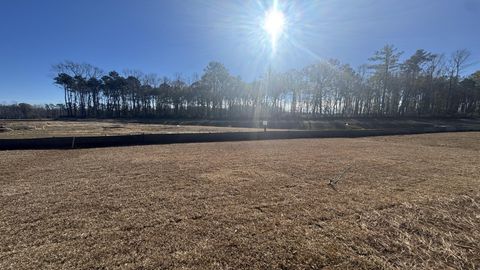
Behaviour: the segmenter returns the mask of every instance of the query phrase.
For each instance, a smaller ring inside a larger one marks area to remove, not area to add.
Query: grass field
[[[224,127],[189,125],[167,125],[151,123],[141,123],[122,121],[109,120],[97,121],[93,120],[89,121],[76,121],[36,120],[30,121],[0,120],[0,126],[3,127],[4,133],[0,128],[0,139],[15,138],[27,138],[75,136],[94,136],[115,135],[144,134],[184,133],[227,132],[250,131],[259,131],[264,129],[252,128]]]
[[[57,151],[0,151],[0,269],[322,269],[480,269],[480,132],[350,139],[320,139],[236,142],[149,146]],[[329,179],[340,179],[335,190],[327,184]]]

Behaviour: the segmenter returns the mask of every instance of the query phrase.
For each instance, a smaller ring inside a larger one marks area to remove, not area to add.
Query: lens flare
[[[284,31],[285,23],[285,17],[282,11],[278,10],[276,4],[270,9],[266,12],[265,17],[263,23],[263,29],[269,36],[272,48],[275,52],[277,45],[278,41]]]

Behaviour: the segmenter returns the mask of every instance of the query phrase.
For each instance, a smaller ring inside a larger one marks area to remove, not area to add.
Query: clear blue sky
[[[62,91],[52,83],[51,65],[66,60],[91,63],[107,71],[115,69],[120,72],[126,68],[168,76],[180,73],[187,77],[195,73],[200,74],[209,61],[214,60],[224,63],[231,73],[248,81],[260,76],[267,66],[271,65],[278,70],[300,68],[321,58],[336,58],[356,66],[366,62],[373,52],[387,43],[394,44],[408,56],[419,48],[434,52],[449,54],[455,50],[465,48],[472,52],[471,62],[476,62],[465,72],[472,72],[480,67],[480,0],[357,0],[279,1],[288,21],[288,29],[279,44],[279,48],[273,59],[263,40],[259,21],[271,1],[249,0],[228,1],[144,0],[1,0],[0,5],[0,102],[56,103],[62,101]]]

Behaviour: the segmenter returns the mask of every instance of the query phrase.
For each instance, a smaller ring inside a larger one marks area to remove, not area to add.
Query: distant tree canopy
[[[71,117],[158,117],[224,119],[240,119],[305,117],[312,118],[329,116],[350,117],[375,116],[375,117],[480,115],[480,70],[467,77],[459,76],[468,64],[470,53],[465,50],[458,50],[449,57],[420,50],[401,62],[402,53],[392,45],[386,45],[369,58],[369,63],[355,70],[347,64],[343,64],[336,60],[323,60],[302,69],[280,73],[269,71],[260,79],[248,83],[233,75],[219,62],[210,62],[201,77],[188,81],[178,75],[173,78],[161,78],[154,74],[144,74],[138,71],[127,70],[121,76],[116,70],[105,74],[100,69],[88,64],[80,64],[68,61],[55,65],[56,76],[53,81],[64,90],[65,113]]]
[[[0,105],[0,118],[7,119],[24,119],[53,118],[57,118],[65,114],[65,108],[64,104],[46,104],[42,106],[38,105],[33,105],[25,103],[17,103],[19,104],[4,105]]]

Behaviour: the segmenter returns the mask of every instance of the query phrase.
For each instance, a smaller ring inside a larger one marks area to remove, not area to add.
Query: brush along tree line
[[[53,66],[57,74],[53,82],[64,89],[65,115],[72,117],[163,117],[217,119],[251,119],[268,115],[271,118],[308,117],[352,117],[373,116],[378,117],[480,115],[480,71],[465,77],[460,76],[470,62],[470,53],[466,50],[457,50],[449,56],[418,50],[411,56],[401,61],[402,52],[391,45],[386,45],[372,56],[367,64],[355,69],[336,60],[323,60],[299,70],[293,70],[281,73],[269,71],[259,79],[252,82],[244,82],[238,77],[232,76],[220,62],[210,62],[201,76],[188,81],[179,75],[172,79],[159,77],[154,74],[144,74],[138,71],[125,70],[122,75],[115,71],[104,73],[98,68],[88,64],[80,64],[68,61]]]

